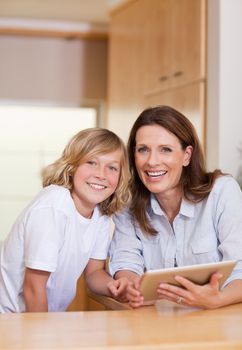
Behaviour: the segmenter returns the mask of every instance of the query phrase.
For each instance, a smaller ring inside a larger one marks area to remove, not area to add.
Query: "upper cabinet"
[[[160,92],[156,94],[148,95],[145,97],[143,109],[148,106],[163,105],[167,105],[171,106],[187,116],[194,126],[196,130],[204,150],[205,152],[205,117],[204,119],[205,111],[205,98],[206,94],[205,85],[204,81],[197,82],[197,81],[190,84],[184,86],[180,86],[176,88]]]
[[[108,109],[106,126],[119,134],[126,141],[133,123],[142,110],[152,105],[167,104],[179,107],[180,111],[186,113],[187,117],[194,121],[203,144],[205,139],[204,134],[205,119],[206,83],[205,59],[206,55],[206,0],[124,0],[122,5],[117,8],[111,15],[110,28],[109,53],[108,96]]]
[[[146,11],[145,9],[146,16],[144,22],[145,33],[144,40],[144,94],[151,94],[163,90],[186,84],[201,79],[205,78],[205,63],[204,59],[205,45],[206,9],[205,0],[140,0],[145,3]]]
[[[171,33],[170,8],[170,0],[153,0],[151,7],[151,2],[147,0],[140,0],[144,2],[146,16],[144,20],[145,35],[144,38],[144,78],[143,93],[152,93],[168,87],[170,83],[170,79],[171,61],[170,63],[171,55]]]
[[[143,52],[144,46],[143,42],[144,38],[143,13],[143,0],[131,1],[118,10],[113,13],[110,25],[109,48],[108,75],[108,114],[107,127],[115,131],[125,140],[134,120],[140,111],[142,103],[143,87]]]

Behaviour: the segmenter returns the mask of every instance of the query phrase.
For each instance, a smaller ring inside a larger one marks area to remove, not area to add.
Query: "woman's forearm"
[[[129,280],[133,282],[136,281],[140,280],[140,276],[134,272],[129,270],[121,270],[116,272],[114,278],[117,279],[122,277],[126,277]]]
[[[242,280],[234,280],[228,284],[223,290],[220,294],[220,299],[219,301],[220,307],[228,305],[242,302]]]

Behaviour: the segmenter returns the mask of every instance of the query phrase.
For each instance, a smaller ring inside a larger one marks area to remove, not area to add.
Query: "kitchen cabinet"
[[[108,109],[106,126],[120,135],[126,141],[131,128],[137,117],[145,107],[160,104],[168,104],[180,110],[192,120],[195,125],[203,145],[205,145],[206,69],[206,15],[207,0],[126,0],[118,8],[111,13],[109,49],[108,102]]]
[[[150,94],[163,90],[186,84],[190,82],[205,78],[205,62],[204,58],[205,46],[206,8],[204,0],[152,0],[151,2],[147,0],[143,0],[145,4],[147,16],[145,18],[144,57],[144,94]]]
[[[170,0],[153,0],[152,3],[146,0],[143,0],[147,15],[144,20],[145,35],[144,38],[144,79],[143,92],[146,94],[158,91],[162,88],[164,89],[169,87],[170,83],[170,74],[171,42],[171,38],[170,7]]]
[[[146,108],[150,106],[165,105],[169,105],[178,110],[186,116],[191,121],[195,128],[199,137],[202,146],[205,152],[205,107],[206,103],[205,99],[206,95],[206,87],[205,82],[194,82],[190,84],[183,86],[179,86],[173,89],[165,91],[160,92],[156,94],[150,95],[145,97],[143,104],[143,108]]]
[[[143,43],[144,35],[143,18],[144,14],[143,9],[143,0],[131,1],[128,6],[113,14],[110,25],[109,50],[108,81],[108,127],[116,132],[125,140],[127,137],[127,132],[131,127],[141,108],[143,91],[142,93],[143,79]]]

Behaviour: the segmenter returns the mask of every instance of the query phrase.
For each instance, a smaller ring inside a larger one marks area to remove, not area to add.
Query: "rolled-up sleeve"
[[[109,270],[112,276],[118,271],[123,270],[128,270],[136,273],[140,275],[144,273],[144,259],[142,253],[142,245],[140,240],[136,234],[136,229],[134,223],[128,210],[126,210],[121,213],[114,215],[113,219],[115,227],[113,238],[110,247],[109,256],[110,254],[109,266]]]
[[[217,214],[218,232],[220,244],[219,244],[218,248],[222,254],[224,260],[232,260],[234,259],[238,261],[230,277],[226,280],[225,285],[226,285],[233,280],[238,279],[242,279],[242,193],[236,181],[231,177],[227,177],[222,189],[220,187],[219,195],[219,199],[217,203]]]

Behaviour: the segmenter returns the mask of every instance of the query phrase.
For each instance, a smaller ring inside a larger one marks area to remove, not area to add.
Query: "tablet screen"
[[[232,260],[233,261],[225,261],[214,263],[202,264],[185,266],[181,267],[177,267],[166,269],[154,270],[150,270],[144,273],[141,280],[141,291],[144,297],[145,301],[157,299],[157,292],[156,292],[158,285],[162,282],[166,282],[175,285],[180,285],[174,278],[175,276],[179,275],[184,277],[197,284],[202,285],[208,283],[212,274],[219,271],[223,276],[219,281],[220,288],[227,278],[228,278],[236,264],[236,261]]]

